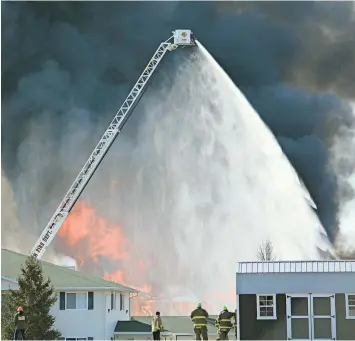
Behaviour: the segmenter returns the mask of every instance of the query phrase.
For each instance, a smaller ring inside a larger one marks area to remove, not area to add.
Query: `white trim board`
[[[79,286],[75,287],[59,287],[55,286],[54,289],[57,291],[76,291],[74,290],[83,291],[113,291],[118,292],[124,294],[139,293],[139,291],[133,289],[131,290],[124,290],[120,289],[117,287],[85,287]],[[12,283],[17,284],[19,283],[16,279],[5,276],[1,276],[1,279],[3,279]]]
[[[286,294],[286,314],[287,336],[287,340],[292,340],[292,319],[304,319],[308,320],[309,336],[309,340],[314,339],[314,321],[318,319],[330,319],[331,323],[332,339],[336,340],[336,321],[335,298],[335,293],[313,294],[309,293],[299,294],[294,294]],[[307,299],[308,307],[307,314],[302,316],[298,315],[292,316],[291,309],[291,301],[292,297],[302,297]],[[330,315],[324,315],[314,316],[314,304],[313,299],[318,297],[326,297],[330,299]]]
[[[237,294],[236,297],[236,316],[237,332],[237,340],[240,340],[240,307],[239,294]]]
[[[5,276],[1,276],[1,279],[3,279],[12,283],[17,284],[18,284],[18,281],[16,279]]]
[[[137,332],[131,331],[133,332],[114,332],[114,335],[150,335],[153,333],[151,332]],[[171,335],[174,333],[168,332],[161,332],[161,335],[165,335],[166,336]]]
[[[276,304],[276,294],[256,294],[257,313],[257,320],[275,320],[277,319]],[[260,315],[260,298],[261,296],[267,297],[271,297],[273,298],[273,302],[272,306],[270,305],[265,307],[272,307],[273,309],[273,315],[271,316],[264,316]]]

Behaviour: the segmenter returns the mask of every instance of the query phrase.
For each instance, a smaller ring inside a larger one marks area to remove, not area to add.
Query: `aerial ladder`
[[[42,257],[45,251],[52,241],[90,180],[114,141],[126,123],[134,108],[138,103],[158,66],[168,51],[172,51],[180,47],[190,47],[196,45],[194,36],[191,30],[183,29],[179,29],[172,32],[173,34],[169,39],[161,43],[136,83],[125,100],[112,121],[76,178],[42,233],[33,248],[30,254],[39,259]]]

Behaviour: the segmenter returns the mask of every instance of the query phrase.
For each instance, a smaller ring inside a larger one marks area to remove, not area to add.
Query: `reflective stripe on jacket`
[[[154,316],[152,320],[152,332],[158,331],[163,329],[163,326],[162,321],[160,316]]]
[[[195,329],[196,328],[207,327],[207,319],[209,315],[208,314],[206,310],[202,308],[198,308],[192,311],[190,316],[194,324]]]
[[[25,314],[23,313],[16,313],[15,318],[15,324],[16,328],[21,329],[25,329],[27,324],[27,318]]]
[[[220,330],[225,331],[229,331],[233,326],[231,321],[234,316],[235,318],[235,313],[224,310],[219,315],[216,322],[216,325],[218,325]]]

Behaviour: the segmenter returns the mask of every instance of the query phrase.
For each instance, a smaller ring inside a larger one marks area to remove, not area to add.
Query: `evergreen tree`
[[[53,327],[55,319],[50,313],[50,309],[55,303],[57,299],[54,289],[51,283],[50,279],[44,280],[41,263],[34,256],[28,256],[25,262],[25,265],[21,267],[21,274],[18,279],[19,290],[11,290],[7,293],[2,295],[1,333],[2,339],[9,340],[13,339],[15,327],[14,322],[14,317],[17,311],[17,307],[22,306],[29,322],[25,332],[26,339],[31,340],[55,340],[61,337],[61,333]]]

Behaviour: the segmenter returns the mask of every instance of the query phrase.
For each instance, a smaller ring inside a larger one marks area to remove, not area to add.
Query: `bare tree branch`
[[[274,253],[274,248],[272,243],[270,240],[266,240],[260,245],[257,254],[257,259],[261,261],[272,261],[276,260],[276,256]]]

